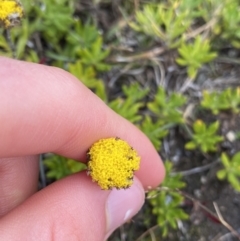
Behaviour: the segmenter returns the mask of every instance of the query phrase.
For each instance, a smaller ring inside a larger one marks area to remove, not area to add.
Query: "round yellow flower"
[[[126,142],[117,137],[118,138],[113,138],[101,139],[92,145],[87,154],[88,156],[88,172],[91,177],[93,181],[97,182],[102,189],[106,190],[114,188],[120,189],[129,187],[133,184],[133,179],[134,171],[138,170],[140,165],[140,157],[134,149]]]
[[[20,20],[23,16],[23,8],[19,1],[15,0],[0,0],[0,26],[1,24],[4,28],[8,28],[17,25],[20,21]]]

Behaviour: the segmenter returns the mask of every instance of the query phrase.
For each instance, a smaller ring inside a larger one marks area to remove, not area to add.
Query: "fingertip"
[[[144,190],[140,181],[136,178],[135,177],[133,185],[129,188],[125,190],[112,190],[107,200],[106,205],[107,227],[107,233],[104,240],[106,240],[115,229],[119,227],[127,221],[131,219],[141,208],[144,203],[144,196],[145,198]]]
[[[2,218],[0,222],[0,230],[5,232],[0,232],[0,240],[16,240],[16,236],[20,240],[25,240],[26,236],[31,241],[38,236],[38,240],[52,240],[53,236],[55,240],[105,241],[106,234],[108,236],[117,228],[137,213],[143,204],[144,200],[144,192],[140,182],[135,179],[133,186],[126,190],[115,190],[109,191],[101,190],[99,186],[91,181],[90,177],[83,173],[78,173],[56,182],[39,192],[35,194],[21,205],[13,210],[7,215]]]

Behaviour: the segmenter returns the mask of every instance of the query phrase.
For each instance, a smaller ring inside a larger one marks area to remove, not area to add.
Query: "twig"
[[[5,32],[5,36],[8,43],[12,52],[12,56],[15,60],[16,58],[16,51],[15,46],[12,41],[11,38],[10,29],[6,29]]]
[[[239,78],[229,76],[231,77],[226,78],[222,77],[215,79],[214,81],[211,79],[206,80],[201,87],[202,90],[206,90],[204,89],[211,90],[221,89],[220,90],[227,88],[225,87],[230,85],[235,86],[239,86]]]
[[[191,78],[187,78],[182,86],[179,91],[182,95],[192,84],[193,82],[193,79]]]
[[[227,233],[223,235],[219,234],[218,236],[214,237],[214,239],[210,241],[225,241],[228,240],[226,241],[230,240],[228,241],[232,240],[231,237],[232,239],[233,235],[230,231],[229,233]]]
[[[213,202],[214,207],[218,216],[219,221],[234,235],[240,240],[240,235],[230,224],[226,222],[221,214],[221,213],[216,202]]]
[[[186,40],[188,40],[192,38],[193,38],[201,33],[206,30],[207,30],[212,27],[217,23],[217,19],[215,18],[212,19],[208,22],[200,27],[193,31],[188,34],[186,34]]]
[[[223,234],[219,233],[210,241],[219,241],[219,239],[222,235]]]
[[[216,160],[216,161],[200,167],[193,168],[189,170],[178,172],[172,172],[172,175],[181,174],[183,176],[187,176],[202,172],[206,171],[206,170],[210,169],[217,164],[220,163],[220,160]]]
[[[220,12],[223,6],[224,5],[220,5],[215,11],[213,14],[213,18],[208,22],[200,27],[189,33],[185,35],[186,40],[188,40],[195,37],[204,31],[209,29],[213,27],[218,21],[218,15]]]
[[[151,232],[152,232],[156,229],[159,228],[159,225],[156,225],[150,228],[142,234],[140,234],[142,235],[138,237],[135,241],[140,241],[145,237]]]
[[[166,49],[159,47],[158,47],[149,51],[134,55],[130,56],[117,56],[114,58],[108,60],[111,62],[116,63],[132,62],[134,61],[148,59],[152,59],[157,56],[165,52],[166,50]]]
[[[232,58],[228,57],[217,57],[219,58],[215,59],[215,62],[220,62],[234,64],[238,64],[239,66],[240,62],[240,59],[238,58],[234,58],[230,57]]]
[[[113,76],[112,77],[109,82],[108,86],[111,88],[113,87],[115,83],[121,76],[129,71],[132,67],[132,63],[128,63],[130,64],[127,64],[124,68],[119,71],[119,73],[118,73]]]
[[[154,230],[151,230],[149,231],[152,241],[157,241],[156,237],[153,231]]]
[[[177,189],[176,191],[177,191],[185,197],[190,200],[194,203],[195,203],[205,211],[208,213],[214,218],[218,221],[220,222],[220,221],[217,215],[204,205],[199,201],[195,199],[195,198],[188,194],[182,191]]]
[[[152,59],[152,60],[154,64],[156,64],[159,70],[159,71],[160,72],[156,71],[155,66],[152,67],[154,67],[154,71],[156,78],[156,82],[157,86],[162,86],[164,87],[165,71],[165,70],[161,62],[160,62],[155,58]],[[159,72],[160,74],[160,81],[159,78]]]
[[[135,11],[137,11],[139,7],[139,0],[134,0],[134,5]]]
[[[182,126],[183,128],[186,132],[190,139],[191,138],[193,137],[193,133],[192,132],[188,126],[187,124],[183,124]]]

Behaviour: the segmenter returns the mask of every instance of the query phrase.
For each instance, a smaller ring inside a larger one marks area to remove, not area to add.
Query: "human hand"
[[[60,69],[3,58],[0,58],[0,201],[0,240],[40,240],[44,241],[57,240],[103,241],[118,227],[138,212],[144,201],[144,188],[157,186],[164,177],[164,169],[162,163],[156,151],[146,136],[130,123],[112,111],[96,96],[72,75]],[[84,173],[77,173],[52,184],[37,193],[38,173],[38,154],[48,152],[53,152],[77,160],[86,160],[86,150],[98,139],[116,136],[125,140],[136,149],[141,158],[140,170],[136,172],[136,176],[133,186],[126,190],[120,190],[104,191]]]

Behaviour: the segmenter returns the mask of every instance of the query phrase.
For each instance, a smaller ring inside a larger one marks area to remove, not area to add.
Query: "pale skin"
[[[146,136],[129,122],[111,110],[95,95],[73,76],[61,69],[23,62],[0,57],[0,194],[0,240],[40,240],[44,241],[57,240],[104,241],[118,227],[137,213],[144,202],[144,189],[157,187],[164,177],[164,168],[158,154]],[[77,160],[86,161],[86,150],[96,141],[102,138],[113,137],[117,136],[127,141],[141,156],[141,169],[137,172],[133,187],[125,191],[103,191],[84,173],[78,173],[56,182],[40,191],[37,191],[38,181],[38,161],[40,153],[53,152]]]

